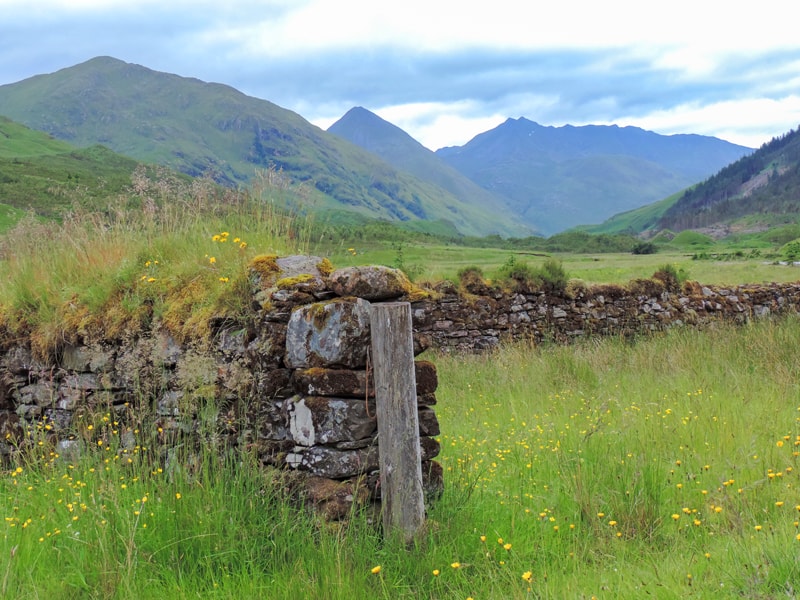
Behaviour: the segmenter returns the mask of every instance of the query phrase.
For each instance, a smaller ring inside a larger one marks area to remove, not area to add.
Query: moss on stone
[[[331,312],[326,310],[327,304],[321,303],[317,303],[308,307],[309,315],[314,326],[317,331],[321,331],[326,326],[327,322],[331,315]]]
[[[300,274],[295,276],[282,278],[276,282],[276,287],[279,289],[289,289],[301,284],[314,281],[315,276],[311,274]]]

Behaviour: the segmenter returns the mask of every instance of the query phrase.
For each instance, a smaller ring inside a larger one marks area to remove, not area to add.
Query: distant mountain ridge
[[[191,175],[212,174],[216,180],[234,185],[247,182],[257,169],[276,168],[308,192],[314,211],[354,211],[373,218],[411,222],[440,222],[469,235],[508,234],[525,230],[509,214],[466,202],[438,186],[399,171],[369,152],[314,126],[295,113],[267,101],[249,97],[228,86],[162,73],[109,57],[99,57],[55,73],[36,76],[17,83],[0,86],[0,113],[25,125],[81,147],[100,143],[115,151],[144,162],[162,164]]]
[[[482,187],[506,199],[511,208],[526,223],[533,223],[548,234],[581,224],[603,221],[611,215],[662,199],[699,181],[753,150],[711,137],[695,135],[664,136],[635,127],[601,126],[594,125],[553,127],[545,126],[521,117],[507,120],[498,127],[478,135],[464,146],[442,148],[435,153]]]

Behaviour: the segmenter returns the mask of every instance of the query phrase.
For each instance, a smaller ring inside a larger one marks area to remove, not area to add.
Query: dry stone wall
[[[401,272],[381,266],[330,270],[328,262],[317,257],[261,257],[253,261],[250,273],[251,312],[239,321],[219,319],[212,323],[213,335],[209,341],[181,345],[157,322],[150,330],[127,334],[121,339],[91,339],[63,348],[50,361],[37,360],[26,342],[0,349],[0,461],[29,444],[35,430],[57,454],[70,459],[95,449],[98,442],[120,454],[134,453],[146,443],[164,450],[162,460],[176,460],[169,450],[179,444],[211,445],[256,454],[261,463],[297,475],[298,489],[323,515],[333,519],[346,515],[353,505],[380,500],[377,424],[369,356],[369,307],[372,302],[404,300],[411,301],[416,354],[428,347],[472,351],[496,347],[505,339],[568,340],[587,335],[626,335],[684,325],[701,326],[721,319],[740,322],[767,315],[799,312],[800,284],[728,287],[689,285],[680,292],[666,290],[657,281],[638,282],[633,293],[613,286],[577,290],[568,295],[533,291],[505,291],[484,287],[465,293],[446,281],[421,295]],[[439,425],[435,415],[437,376],[432,362],[416,361],[416,385],[424,488],[431,498],[442,491],[442,469],[437,463]],[[87,424],[99,416],[114,424],[115,439],[98,439],[99,431],[88,433]]]
[[[589,335],[632,335],[686,325],[701,327],[719,321],[743,322],[770,315],[795,314],[800,312],[800,283],[726,287],[704,286],[694,283],[685,285],[681,291],[668,291],[658,280],[642,280],[632,283],[633,292],[617,286],[598,286],[567,294],[557,294],[538,291],[504,291],[485,287],[476,293],[464,294],[448,281],[436,286],[436,299],[412,303],[415,330],[422,342],[444,350],[480,350],[492,348],[507,339],[528,339],[538,343],[547,340],[562,342]]]
[[[26,343],[7,348],[0,359],[0,455],[8,456],[43,436],[57,454],[71,458],[101,447],[128,455],[147,445],[161,447],[164,461],[177,461],[173,448],[193,443],[256,453],[262,463],[294,474],[287,479],[296,491],[330,520],[348,515],[354,503],[364,504],[380,500],[378,428],[369,359],[371,302],[403,299],[413,288],[403,273],[384,267],[341,269],[330,274],[327,261],[314,257],[262,257],[254,261],[251,272],[252,313],[239,322],[221,319],[214,323],[212,341],[181,346],[161,326],[118,340],[86,340],[84,344],[64,347],[54,361],[37,361]],[[439,427],[435,413],[437,378],[433,363],[417,360],[416,367],[424,488],[430,497],[439,494],[443,486],[441,467],[433,460],[439,452]],[[99,428],[88,434],[88,424],[99,417],[114,424],[115,439],[96,438]]]

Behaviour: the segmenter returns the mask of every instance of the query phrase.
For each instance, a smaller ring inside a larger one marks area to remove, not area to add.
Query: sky
[[[325,129],[352,107],[361,105],[401,128],[431,150],[464,143],[510,118],[524,117],[544,125],[632,125],[663,134],[691,133],[714,136],[753,148],[800,125],[800,40],[796,18],[796,0],[766,0],[746,3],[714,0],[672,0],[658,3],[646,0],[483,0],[213,0],[0,0],[0,86],[68,67],[98,56],[110,56],[156,70],[223,84],[294,111]]]

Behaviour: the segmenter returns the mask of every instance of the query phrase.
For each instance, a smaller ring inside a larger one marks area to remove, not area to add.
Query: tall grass
[[[246,265],[256,254],[283,254],[307,251],[311,219],[285,209],[287,188],[276,173],[267,173],[248,191],[223,190],[204,180],[185,181],[163,174],[153,181],[140,172],[134,175],[131,194],[102,212],[85,212],[77,208],[58,223],[26,218],[0,241],[0,276],[5,284],[0,287],[0,314],[6,336],[31,338],[34,350],[44,357],[57,351],[59,345],[76,339],[118,335],[139,329],[154,319],[161,319],[178,339],[205,336],[209,317],[239,311],[246,295]]]
[[[90,447],[78,461],[56,456],[45,440],[46,423],[33,436],[34,461],[12,465],[0,478],[0,596],[18,598],[244,598],[642,598],[795,597],[800,579],[800,488],[798,484],[800,381],[796,367],[796,341],[800,335],[800,320],[793,318],[738,327],[723,326],[704,332],[682,329],[633,341],[620,339],[587,340],[576,345],[532,347],[519,343],[485,355],[433,356],[439,370],[438,406],[446,489],[443,498],[428,506],[427,532],[416,547],[407,549],[383,540],[370,512],[354,513],[348,524],[322,524],[283,494],[285,483],[277,474],[264,472],[247,452],[226,452],[207,445],[198,460],[162,461],[167,442],[147,423],[138,424],[148,445],[123,452],[119,440],[123,427],[112,414],[98,414],[79,423],[77,433]]]

